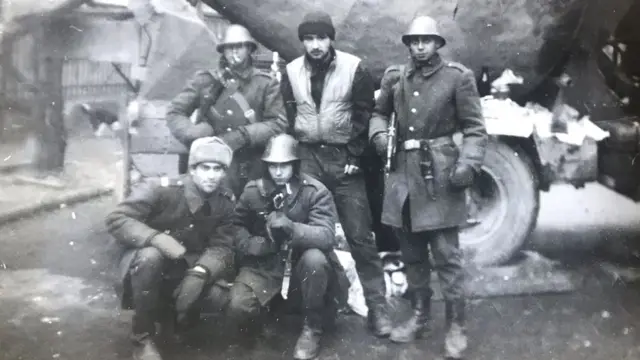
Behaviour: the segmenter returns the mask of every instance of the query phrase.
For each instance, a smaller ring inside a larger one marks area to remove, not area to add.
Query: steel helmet
[[[291,135],[285,134],[280,134],[271,138],[268,142],[262,158],[263,161],[271,163],[285,163],[297,160],[299,160],[297,149],[298,142]]]
[[[249,32],[248,29],[240,25],[232,24],[226,29],[225,34],[221,42],[217,46],[217,51],[221,53],[223,52],[226,45],[235,44],[250,44],[253,52],[257,49],[258,45]]]
[[[428,16],[418,16],[413,20],[409,26],[407,31],[402,37],[402,42],[408,46],[410,41],[411,37],[416,36],[428,36],[437,38],[440,43],[440,47],[442,47],[446,44],[446,40],[441,36],[438,30],[438,26],[436,21],[432,18]]]

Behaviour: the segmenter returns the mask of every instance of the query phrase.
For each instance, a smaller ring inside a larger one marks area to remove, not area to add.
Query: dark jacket
[[[136,250],[148,246],[151,239],[156,235],[163,232],[171,236],[183,244],[188,252],[184,257],[191,261],[190,266],[201,265],[211,273],[213,281],[218,280],[212,270],[223,268],[232,273],[235,265],[234,241],[236,234],[232,216],[234,207],[234,198],[229,189],[219,188],[208,199],[204,199],[189,175],[184,175],[178,178],[166,179],[162,183],[150,181],[132,189],[132,194],[115,208],[106,218],[106,228],[124,251],[120,263],[120,280],[125,280]],[[210,204],[211,214],[207,216],[202,216],[200,210],[206,200]]]
[[[357,66],[351,86],[351,107],[352,114],[351,118],[352,126],[351,140],[347,144],[348,151],[351,156],[357,158],[362,156],[367,144],[367,133],[373,108],[373,101],[375,88],[373,80],[368,70],[361,61]],[[297,112],[296,103],[291,84],[286,72],[284,72],[281,81],[281,87],[286,110],[287,118],[289,122],[289,132],[292,131]],[[318,70],[309,79],[313,97],[317,105],[319,105],[325,78],[328,71],[331,71],[331,63],[326,69]],[[335,52],[332,48],[331,56],[328,60],[332,62],[335,60]]]
[[[286,131],[287,123],[278,81],[267,72],[251,67],[241,72],[228,73],[222,70],[223,62],[220,69],[198,71],[171,103],[167,112],[167,124],[172,133],[179,141],[188,146],[197,138],[209,136],[220,136],[234,151],[234,160],[229,172],[230,179],[238,178],[257,179],[261,174],[251,171],[259,166],[259,159],[268,140],[273,136]],[[235,86],[250,108],[251,116],[245,116],[246,111],[234,95]],[[190,117],[196,109],[202,112],[202,121],[196,124],[192,123]]]
[[[383,202],[382,221],[386,226],[403,227],[402,210],[406,199],[410,199],[411,228],[414,232],[439,229],[458,226],[465,222],[467,214],[464,189],[456,189],[450,184],[449,176],[457,164],[469,164],[478,172],[482,164],[488,137],[486,131],[479,97],[473,72],[461,64],[445,61],[436,54],[425,68],[416,69],[412,63],[402,66],[395,65],[388,68],[383,76],[380,93],[377,99],[369,133],[372,141],[377,134],[386,131],[391,114],[395,112],[397,117],[397,154],[394,160],[395,166],[386,183]],[[427,153],[423,151],[403,151],[401,147],[403,141],[409,139],[430,139],[430,152],[433,163],[433,194],[429,192],[420,165]],[[451,136],[460,130],[463,136],[462,148],[457,148]],[[403,92],[401,78],[406,79],[406,87]]]
[[[284,270],[284,254],[280,251],[281,239],[276,238],[274,242],[270,241],[266,231],[264,216],[272,210],[271,200],[276,188],[271,180],[260,179],[249,182],[236,205],[234,223],[240,228],[236,246],[239,253],[240,272],[235,281],[246,284],[251,287],[263,305],[280,292]],[[337,278],[340,283],[341,294],[333,294],[343,302],[348,291],[349,283],[336,255],[333,251],[336,245],[335,238],[335,227],[337,215],[332,195],[324,185],[308,175],[302,174],[291,182],[292,195],[288,195],[282,210],[294,223],[291,245],[294,250],[293,260],[294,264],[304,250],[311,248],[319,249],[325,253],[332,264]]]

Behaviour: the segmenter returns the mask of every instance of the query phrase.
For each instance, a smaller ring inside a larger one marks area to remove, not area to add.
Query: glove
[[[474,180],[475,171],[472,166],[465,164],[460,164],[455,167],[450,175],[450,181],[453,186],[459,188],[466,188],[472,185]]]
[[[273,233],[275,237],[280,237],[283,235],[288,238],[292,236],[293,230],[293,223],[283,212],[279,211],[273,211],[267,216],[266,223]]]
[[[378,133],[373,139],[373,144],[378,155],[384,158],[386,158],[387,145],[388,138],[387,137],[388,135],[384,133]]]
[[[247,240],[247,245],[244,247],[243,252],[248,255],[255,256],[263,256],[277,251],[276,249],[274,252],[274,245],[271,240],[261,236],[253,236]]]
[[[187,317],[189,310],[200,297],[205,285],[207,281],[207,273],[193,269],[189,269],[187,273],[174,293],[176,304],[177,319],[178,323],[183,323]]]
[[[186,252],[186,248],[175,239],[168,235],[163,233],[159,233],[153,237],[150,241],[150,245],[156,248],[165,256],[170,259],[175,260],[182,258]]]
[[[221,138],[234,152],[241,148],[246,147],[248,140],[244,133],[240,130],[234,130],[221,135]]]

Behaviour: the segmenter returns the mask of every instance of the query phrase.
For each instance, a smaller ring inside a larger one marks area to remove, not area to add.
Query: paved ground
[[[640,316],[640,286],[616,281],[600,269],[604,261],[611,261],[612,255],[632,253],[639,231],[640,208],[595,185],[580,192],[561,187],[544,197],[540,225],[534,236],[534,248],[564,260],[568,267],[586,277],[580,291],[568,294],[485,299],[472,302],[470,311],[469,333],[472,337],[469,359],[489,360],[534,359],[576,360],[581,359],[640,359],[640,337],[636,323]],[[130,356],[128,335],[129,313],[119,313],[116,301],[109,286],[111,253],[107,250],[109,241],[102,224],[102,218],[112,204],[111,199],[103,199],[71,207],[4,226],[0,240],[0,347],[3,359],[90,359],[94,360],[125,359]],[[225,345],[224,330],[215,329],[215,319],[197,328],[194,343],[188,348],[165,345],[168,359],[289,359],[298,326],[294,317],[287,317],[272,326],[255,347]],[[436,332],[433,337],[407,346],[390,345],[387,341],[374,339],[363,331],[363,319],[356,316],[343,316],[335,334],[328,338],[320,359],[437,359],[440,353],[438,344],[442,341],[442,306],[439,302],[435,308]]]

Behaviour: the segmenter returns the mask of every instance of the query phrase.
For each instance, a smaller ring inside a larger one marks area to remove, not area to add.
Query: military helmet
[[[285,163],[297,160],[299,160],[297,152],[298,142],[291,135],[285,134],[280,134],[271,138],[268,142],[262,158],[263,161],[271,163]]]
[[[428,16],[418,16],[413,20],[409,26],[407,31],[402,37],[402,42],[408,46],[412,37],[417,36],[427,36],[436,38],[440,43],[440,47],[442,47],[446,44],[446,40],[441,36],[438,30],[438,26],[436,21],[432,18]]]
[[[226,29],[225,34],[221,42],[216,47],[218,52],[222,53],[225,46],[233,44],[250,44],[253,52],[257,49],[258,45],[249,32],[248,29],[240,25],[232,24]]]

